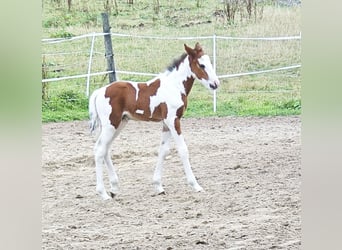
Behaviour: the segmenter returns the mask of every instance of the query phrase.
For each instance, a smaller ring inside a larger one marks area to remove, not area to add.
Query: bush
[[[50,38],[70,38],[74,36],[75,35],[71,33],[66,31],[67,30],[61,29],[63,30],[59,30],[50,34]]]
[[[251,20],[253,16],[255,22],[257,19],[261,19],[263,15],[263,4],[254,0],[224,0],[223,3],[223,10],[225,14],[228,24],[234,24],[236,18],[239,13],[240,17],[240,20],[246,19]]]
[[[52,121],[61,121],[74,120],[87,119],[88,115],[88,98],[82,94],[78,92],[71,90],[65,90],[52,97],[42,101],[42,106],[43,122]]]

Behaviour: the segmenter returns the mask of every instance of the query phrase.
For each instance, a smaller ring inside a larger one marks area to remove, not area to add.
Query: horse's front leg
[[[164,193],[164,189],[163,189],[161,180],[163,167],[163,163],[166,156],[169,152],[169,150],[170,146],[169,146],[171,135],[170,131],[166,125],[164,124],[163,126],[162,137],[159,149],[158,155],[158,159],[156,167],[154,172],[153,179],[153,183],[155,187],[158,194],[160,194]]]
[[[188,148],[181,133],[180,123],[180,119],[176,117],[173,124],[169,122],[169,125],[170,131],[175,141],[178,153],[181,159],[184,169],[186,175],[187,181],[192,188],[196,191],[199,192],[199,191],[203,191],[203,189],[198,183],[192,171],[191,165],[190,165]]]

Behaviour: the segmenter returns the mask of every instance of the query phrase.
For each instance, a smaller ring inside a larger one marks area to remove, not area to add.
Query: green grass
[[[201,1],[198,8],[195,1],[162,1],[159,14],[154,13],[151,1],[145,0],[136,1],[132,6],[123,1],[118,1],[119,13],[109,15],[113,33],[161,36],[202,36],[213,35],[250,37],[296,35],[300,33],[300,7],[280,7],[269,5],[264,6],[263,18],[256,21],[238,18],[234,24],[227,24],[223,17],[214,16],[224,8],[217,0]],[[242,116],[297,115],[301,113],[300,81],[301,83],[300,69],[285,71],[226,79],[221,79],[221,86],[217,94],[217,113],[213,113],[212,96],[197,80],[189,97],[189,104],[185,116],[190,117],[221,116],[233,115]],[[300,41],[261,41],[217,40],[217,74],[222,75],[281,67],[300,63]],[[43,0],[43,16],[42,20],[43,38],[54,37],[67,37],[102,31],[101,14],[103,8],[103,1],[89,1],[73,0],[71,12],[67,11],[66,1]],[[183,52],[183,41],[175,40],[159,40],[113,37],[113,44],[116,69],[121,70],[157,73],[163,71],[173,58],[180,56]],[[87,119],[88,115],[85,88],[86,78],[48,83],[48,99],[42,102],[42,122]],[[85,74],[87,71],[91,38],[58,44],[42,44],[42,50],[46,67],[45,78],[60,77],[70,75]],[[99,36],[95,41],[92,72],[106,71],[106,62],[103,55],[104,51],[103,38]],[[91,77],[91,91],[108,83],[108,78],[101,76]],[[145,81],[151,78],[124,74],[117,76],[123,80]],[[212,57],[212,40],[199,40],[208,54]],[[56,54],[56,52],[77,52],[71,55]],[[190,40],[185,42],[193,47],[197,40]]]
[[[87,109],[88,105],[88,100],[83,93],[79,93],[72,90],[65,90],[67,91],[62,91],[58,94],[47,100],[42,102],[42,120],[45,122],[68,121],[71,120],[82,120],[88,118],[88,113]]]

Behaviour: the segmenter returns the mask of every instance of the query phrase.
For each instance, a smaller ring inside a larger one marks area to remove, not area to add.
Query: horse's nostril
[[[210,87],[215,90],[216,89],[218,88],[218,84],[217,86],[216,82],[212,83],[214,84],[210,84]]]

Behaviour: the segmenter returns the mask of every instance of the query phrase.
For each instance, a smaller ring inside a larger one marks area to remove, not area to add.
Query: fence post
[[[106,13],[101,13],[103,24],[103,32],[107,34],[104,35],[105,53],[105,56],[107,60],[107,71],[111,71],[112,72],[108,74],[109,76],[109,83],[116,81],[116,76],[114,60],[114,56],[112,47],[112,43],[110,31],[111,28],[109,24],[108,14]]]
[[[214,34],[213,37],[213,67],[215,74],[216,72],[216,34]],[[216,113],[217,107],[217,101],[216,90],[214,90],[213,95],[213,112]]]
[[[42,82],[42,100],[45,101],[48,99],[48,83],[46,82]],[[47,66],[45,58],[45,54],[43,57],[42,66],[42,80],[47,78]]]

